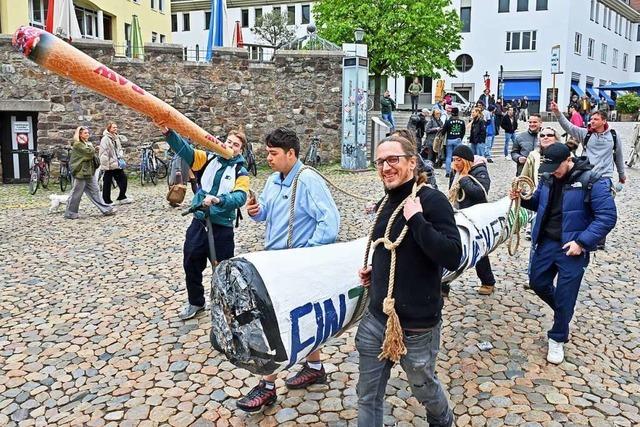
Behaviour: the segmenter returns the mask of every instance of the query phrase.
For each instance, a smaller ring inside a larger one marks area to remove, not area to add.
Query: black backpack
[[[614,158],[616,153],[617,147],[617,141],[618,141],[616,132],[614,129],[610,129],[610,132],[612,136],[613,140],[613,150],[612,154]],[[594,133],[589,131],[586,135],[583,141],[583,146],[586,153],[586,151],[587,145],[589,140],[593,134]]]

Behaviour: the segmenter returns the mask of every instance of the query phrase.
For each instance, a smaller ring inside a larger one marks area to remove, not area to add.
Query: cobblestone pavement
[[[354,348],[354,329],[322,349],[330,380],[327,385],[316,385],[305,391],[287,391],[280,374],[278,404],[252,416],[236,409],[234,400],[257,383],[257,377],[233,366],[209,346],[209,320],[207,315],[183,323],[175,316],[186,298],[181,263],[181,249],[188,220],[166,205],[164,187],[131,187],[134,204],[120,207],[116,217],[103,217],[83,199],[80,221],[64,221],[61,213],[47,214],[49,192],[40,190],[35,197],[28,196],[25,186],[0,186],[0,293],[0,425],[170,425],[174,426],[201,425],[354,425],[357,415],[356,381],[358,356]],[[640,171],[629,170],[630,181],[616,199],[620,213],[617,229],[610,235],[607,252],[597,252],[585,276],[564,363],[556,367],[547,363],[545,330],[551,325],[551,311],[530,291],[525,290],[528,242],[513,259],[502,246],[491,257],[498,281],[496,293],[486,298],[476,294],[477,277],[470,271],[452,285],[451,297],[446,301],[438,373],[450,396],[459,425],[589,426],[640,426],[640,324],[638,311],[640,272],[639,216]],[[425,426],[425,411],[411,395],[405,375],[396,367],[388,384],[385,410],[385,425]],[[362,203],[335,194],[343,216],[342,240],[362,236],[371,218],[362,215]],[[380,187],[373,173],[349,174],[332,171],[329,176],[351,190],[374,196]],[[245,219],[237,231],[237,254],[261,248],[264,228]],[[504,195],[514,171],[514,163],[499,158],[490,168],[493,177],[492,198]],[[477,343],[490,340],[494,348],[487,352],[479,351]],[[253,182],[253,189],[261,190],[266,172],[261,170],[261,178]]]

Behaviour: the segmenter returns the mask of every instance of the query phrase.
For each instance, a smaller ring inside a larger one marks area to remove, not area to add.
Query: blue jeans
[[[505,140],[504,151],[504,155],[506,158],[509,154],[509,143],[511,140],[512,144],[515,140],[515,133],[505,133]]]
[[[470,145],[473,153],[474,155],[483,156],[485,155],[485,143],[471,143]]]
[[[446,142],[446,153],[445,166],[446,172],[448,175],[451,171],[451,165],[453,154],[454,149],[463,142],[460,138],[456,138],[458,139],[448,139]]]
[[[493,136],[487,136],[485,142],[485,150],[484,155],[487,159],[491,158],[491,152],[495,137],[495,136],[491,135]]]
[[[578,293],[585,270],[589,263],[589,253],[584,253],[579,256],[567,256],[561,242],[546,239],[538,243],[532,255],[529,270],[530,287],[554,311],[554,320],[552,328],[547,333],[548,337],[558,342],[567,342],[569,335],[569,325],[573,315]],[[557,275],[557,282],[555,288],[553,282]]]
[[[355,339],[356,348],[359,353],[359,377],[357,386],[358,404],[358,427],[379,427],[383,425],[383,406],[386,388],[393,362],[386,359],[379,360],[378,355],[384,340],[385,326],[367,310],[360,322]],[[412,335],[404,334],[404,342],[407,348],[407,354],[400,359],[400,363],[407,376],[413,394],[425,407],[427,414],[427,422],[432,426],[450,426],[454,419],[442,387],[436,375],[435,367],[440,344],[441,322],[429,330]]]
[[[388,122],[391,126],[391,131],[393,132],[395,129],[396,125],[392,113],[382,113],[381,115],[382,119]]]

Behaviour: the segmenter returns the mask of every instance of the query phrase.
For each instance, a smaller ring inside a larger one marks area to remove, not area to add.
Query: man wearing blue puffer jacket
[[[602,178],[594,172],[586,157],[574,158],[566,144],[555,143],[545,149],[539,171],[542,177],[531,200],[522,200],[522,207],[538,212],[532,231],[532,253],[529,269],[530,288],[554,310],[554,323],[548,334],[549,342],[547,359],[550,363],[559,364],[564,360],[564,343],[568,342],[569,328],[582,279],[589,262],[589,252],[595,250],[599,241],[607,235],[616,224],[617,213],[608,178]],[[510,196],[513,200],[519,196],[519,191],[511,191]],[[557,275],[557,284],[553,285]]]
[[[191,202],[193,207],[203,205],[210,207],[208,213],[212,226],[216,258],[217,262],[233,257],[235,248],[233,226],[237,216],[237,212],[246,202],[249,189],[249,177],[244,165],[244,159],[241,153],[247,141],[244,133],[237,131],[230,131],[223,145],[233,150],[233,157],[227,160],[215,154],[194,148],[176,132],[159,125],[167,142],[176,153],[187,162],[193,171],[200,176],[199,187]],[[196,211],[191,224],[187,230],[183,250],[183,265],[185,274],[188,298],[188,302],[179,314],[180,319],[185,320],[192,318],[205,307],[205,298],[202,280],[209,256],[209,246],[206,229],[205,212]]]

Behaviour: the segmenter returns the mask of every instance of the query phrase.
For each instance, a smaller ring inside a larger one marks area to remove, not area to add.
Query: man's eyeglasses
[[[382,159],[378,159],[374,160],[374,163],[377,168],[382,169],[384,165],[385,161],[389,166],[392,166],[397,165],[402,157],[408,158],[409,157],[413,157],[413,155],[393,155]]]

